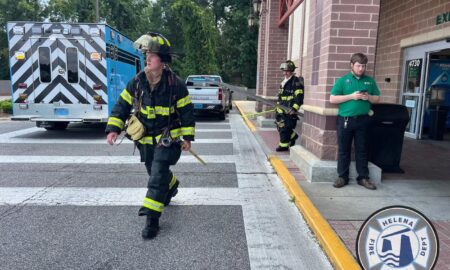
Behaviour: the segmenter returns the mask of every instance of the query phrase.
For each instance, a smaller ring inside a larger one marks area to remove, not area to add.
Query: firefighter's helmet
[[[293,61],[289,60],[286,61],[280,65],[280,69],[284,71],[288,71],[293,72],[296,68],[296,67]]]
[[[134,48],[141,50],[144,54],[148,52],[155,53],[159,55],[163,62],[171,62],[171,57],[172,53],[171,46],[170,42],[162,35],[158,33],[152,32],[148,32],[137,39],[133,44]]]

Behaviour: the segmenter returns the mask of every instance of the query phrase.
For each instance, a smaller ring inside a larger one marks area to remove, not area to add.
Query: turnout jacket
[[[137,141],[141,144],[153,144],[154,141],[158,142],[164,129],[168,126],[169,114],[171,118],[170,131],[172,138],[176,138],[183,137],[183,140],[194,141],[195,133],[195,122],[193,105],[187,89],[184,83],[177,77],[173,75],[171,71],[163,70],[160,81],[153,91],[150,90],[150,86],[144,71],[142,71],[129,81],[126,87],[120,95],[117,102],[112,111],[107,124],[106,133],[115,132],[120,133],[124,129],[125,123],[132,111],[134,102],[139,102],[139,96],[142,92],[142,100],[140,112],[136,115],[145,127],[146,131],[144,138]],[[170,92],[170,88],[172,88],[172,94],[171,103],[169,106]]]
[[[303,80],[301,80],[297,77],[293,75],[284,85],[280,84],[280,87],[278,95],[278,99],[277,104],[290,108],[295,109],[293,110],[298,111],[300,107],[303,103],[304,93],[304,89]],[[276,108],[277,113],[287,113],[281,108]]]

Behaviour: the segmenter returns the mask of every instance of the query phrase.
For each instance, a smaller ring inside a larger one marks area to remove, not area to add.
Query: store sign
[[[450,12],[446,12],[446,13],[441,14],[436,17],[436,25],[442,24],[445,23],[450,22]]]
[[[406,91],[408,92],[412,92],[419,93],[420,89],[421,72],[422,68],[422,59],[412,59],[414,60],[409,60],[408,65],[407,80]]]

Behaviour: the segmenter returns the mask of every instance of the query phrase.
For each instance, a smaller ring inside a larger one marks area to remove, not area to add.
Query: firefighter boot
[[[296,141],[299,137],[296,133],[295,136],[291,139],[290,144],[290,146],[294,146]]]
[[[145,239],[150,239],[154,238],[157,234],[159,230],[159,218],[153,217],[152,217],[149,215],[147,215],[146,219],[146,223],[144,228],[142,231],[142,237]]]
[[[172,188],[168,191],[165,202],[164,201],[164,206],[168,206],[170,204],[172,197],[175,197],[177,195],[178,191],[179,182],[177,179],[176,182]]]
[[[289,149],[289,147],[278,146],[275,150],[278,152],[288,151]]]

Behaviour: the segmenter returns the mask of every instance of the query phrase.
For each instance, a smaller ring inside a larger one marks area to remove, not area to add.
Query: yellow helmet
[[[170,42],[162,35],[158,33],[152,32],[148,32],[140,37],[133,43],[133,47],[140,50],[144,53],[148,52],[155,53],[159,55],[163,62],[171,62],[171,54],[172,56],[171,46]]]

